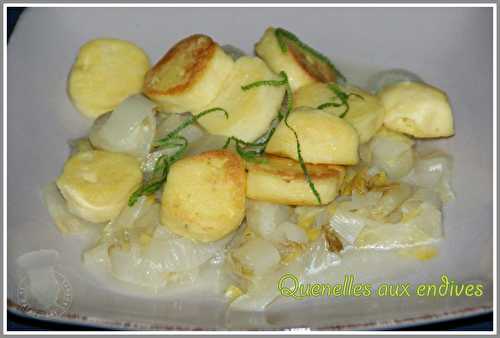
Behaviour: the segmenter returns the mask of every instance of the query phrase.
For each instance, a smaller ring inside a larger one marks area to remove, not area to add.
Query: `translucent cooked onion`
[[[271,242],[260,238],[256,237],[248,240],[241,246],[231,251],[231,255],[235,259],[244,267],[252,271],[254,275],[262,275],[278,265],[281,258],[278,250]]]
[[[85,265],[90,266],[101,266],[105,269],[111,269],[111,264],[109,254],[109,248],[110,244],[103,242],[84,252],[83,257],[83,261]]]
[[[303,228],[316,227],[320,227],[323,225],[328,223],[330,217],[328,212],[327,207],[305,206],[298,206],[293,209],[293,216],[290,220],[296,221],[297,225]]]
[[[368,228],[361,232],[355,243],[355,247],[359,248],[382,249],[390,249],[406,247],[418,244],[423,244],[428,242],[430,238],[420,229],[416,225],[412,225],[397,223],[396,224],[384,223],[378,227]]]
[[[373,226],[367,227],[362,230],[355,242],[355,247],[360,248],[368,248],[389,249],[405,247],[426,244],[439,240],[442,236],[441,211],[429,203],[423,202],[414,209],[403,215],[403,220],[399,223],[394,224],[386,223],[373,223]]]
[[[199,267],[209,261],[218,254],[222,254],[222,252],[232,237],[231,235],[218,241],[210,243],[197,243],[177,235],[171,232],[159,223],[160,204],[153,202],[150,198],[142,197],[131,207],[126,207],[117,218],[106,226],[99,241],[95,246],[84,253],[84,264],[104,267],[113,274],[115,278],[129,283],[154,288],[159,288],[169,284],[192,281],[197,278]]]
[[[378,73],[372,76],[368,81],[368,88],[371,92],[376,93],[383,89],[384,87],[402,82],[423,82],[421,78],[417,75],[409,71],[402,69],[390,69]]]
[[[144,249],[142,246],[136,243],[132,243],[126,247],[112,246],[109,251],[110,262],[111,268],[111,272],[116,279],[133,284],[155,289],[163,287],[173,284],[192,283],[198,276],[199,271],[198,267],[189,270],[175,271],[165,271],[162,265],[145,257],[143,253]]]
[[[350,244],[354,243],[360,232],[367,226],[371,225],[376,222],[354,212],[349,211],[338,208],[335,213],[330,220],[330,226],[334,229],[337,234],[341,236],[344,241]]]
[[[189,144],[186,154],[186,156],[190,156],[199,154],[208,151],[215,150],[219,150],[223,148],[227,141],[227,137],[217,135],[213,135],[206,133],[195,141]]]
[[[302,282],[308,279],[314,279],[317,274],[336,264],[340,263],[340,257],[332,252],[328,251],[325,238],[321,236],[311,244],[303,255],[286,265],[278,265],[273,269],[266,273],[253,276],[246,293],[231,303],[228,309],[230,311],[262,311],[279,296],[280,292],[277,287],[284,275],[292,275],[297,277],[297,281]],[[288,281],[282,280],[284,289],[289,287],[289,291],[293,293],[294,285]]]
[[[89,137],[90,141],[94,147],[108,151],[125,153],[142,158],[149,153],[155,135],[156,121],[153,110],[155,104],[139,94],[128,98],[112,112],[102,116],[95,121],[90,131]]]
[[[142,195],[133,206],[129,206],[125,207],[115,219],[110,222],[109,226],[115,231],[122,229],[128,229],[136,227],[136,223],[138,219],[147,213],[150,208],[160,207],[150,199]],[[158,224],[154,223],[151,225],[155,226]]]
[[[370,191],[364,194],[360,194],[355,191],[352,194],[351,201],[346,201],[341,203],[342,209],[353,211],[354,210],[369,209],[374,207],[379,204],[379,202],[382,197],[383,193],[379,191]]]
[[[144,251],[144,258],[150,261],[162,271],[173,272],[184,271],[193,269],[208,261],[224,248],[232,238],[232,234],[220,240],[209,243],[198,243],[186,238],[178,236],[172,233],[165,226],[158,226],[151,241]]]
[[[436,190],[444,203],[448,202],[454,199],[454,193],[451,187],[452,160],[450,156],[437,151],[434,151],[429,153],[419,156],[415,165],[414,174],[415,184],[424,187]]]
[[[412,192],[412,187],[408,184],[404,183],[400,183],[392,186],[386,191],[385,191],[383,196],[377,206],[372,209],[371,213],[377,218],[383,218],[387,216],[394,211],[406,200],[411,196]]]
[[[442,206],[442,202],[438,193],[431,189],[425,188],[417,188],[413,195],[402,204],[400,208],[402,212],[408,214],[412,210],[418,207],[423,201],[428,203],[438,210],[441,210]]]
[[[403,218],[403,222],[409,225],[415,226],[422,230],[430,239],[438,239],[442,238],[443,233],[442,228],[442,215],[441,211],[434,206],[427,202],[422,202],[416,210],[416,215],[411,215],[409,218],[406,213]]]
[[[390,179],[398,179],[408,174],[413,167],[414,159],[413,148],[414,141],[402,134],[386,130],[381,131],[370,141],[370,148],[372,155],[372,164],[385,172]]]
[[[157,126],[158,126],[156,131],[155,140],[158,140],[166,136],[184,122],[188,119],[191,118],[191,114],[187,113],[178,114],[174,113],[162,113],[158,117],[157,122]],[[189,144],[190,143],[194,142],[200,138],[206,133],[198,124],[194,123],[188,126],[180,131],[178,135],[186,138]]]
[[[111,265],[111,272],[115,278],[133,284],[150,287],[157,288],[164,286],[167,282],[163,277],[161,269],[155,266],[142,258],[141,249],[139,245],[134,242],[126,247],[110,247],[109,254]]]
[[[246,216],[248,227],[264,238],[268,238],[276,229],[279,224],[288,220],[292,214],[292,208],[288,206],[247,199],[246,209]]]
[[[247,291],[241,296],[231,303],[228,309],[228,313],[235,311],[262,311],[279,296],[279,291],[277,287],[280,280],[285,274],[292,274],[301,280],[304,272],[304,262],[300,259],[285,266],[279,266],[273,271],[261,275],[257,275],[253,277]]]
[[[273,233],[268,237],[272,240],[278,242],[284,242],[289,241],[299,243],[305,243],[309,240],[304,229],[289,221],[285,221],[277,226]]]
[[[50,215],[61,233],[71,233],[73,234],[86,232],[92,229],[94,230],[101,225],[89,222],[78,217],[70,212],[64,199],[59,190],[54,182],[52,182],[45,187],[42,192],[47,207]]]
[[[176,153],[178,149],[176,148],[164,148],[147,154],[141,164],[141,170],[143,171],[145,180],[149,180],[152,175],[154,171],[154,169],[158,159],[162,156],[171,156]]]
[[[119,244],[125,241],[139,242],[141,235],[152,231],[159,223],[159,205],[153,202],[152,199],[142,196],[137,201],[132,207],[128,206],[124,208],[116,218],[110,222],[102,229],[100,238],[95,246],[85,251],[83,256],[85,264],[92,265],[104,265],[106,268],[110,266],[108,251],[111,246],[115,244]]]
[[[324,235],[322,235],[312,243],[308,250],[304,255],[303,262],[305,269],[305,275],[310,277],[314,275],[324,271],[330,267],[339,263],[341,260],[340,256],[335,253],[328,250],[327,243]]]

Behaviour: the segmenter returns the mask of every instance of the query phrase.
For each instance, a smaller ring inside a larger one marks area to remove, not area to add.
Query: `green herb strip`
[[[350,96],[354,96],[364,100],[364,99],[361,95],[354,93],[346,93],[337,85],[333,83],[329,83],[328,88],[336,95],[331,99],[334,100],[338,99],[341,102],[330,102],[324,103],[318,106],[317,109],[323,109],[331,107],[344,107],[344,111],[339,115],[340,118],[344,118],[348,112],[350,108],[349,101]]]
[[[301,146],[299,140],[298,135],[295,129],[290,126],[288,122],[289,113],[291,112],[293,101],[292,94],[292,90],[288,81],[288,78],[285,72],[286,81],[287,95],[287,111],[284,120],[285,125],[292,131],[295,137],[296,141],[296,145],[299,162],[305,177],[311,190],[315,196],[318,202],[318,204],[322,204],[321,198],[309,174],[301,153]]]
[[[163,138],[157,141],[157,143],[153,146],[156,148],[161,148],[165,145],[171,142],[173,138],[177,137],[178,133],[187,127],[194,123],[200,118],[210,113],[217,111],[223,111],[227,120],[229,117],[228,112],[222,108],[216,107],[203,111],[196,115],[191,116],[190,118],[186,120],[177,127]]]
[[[227,119],[229,116],[226,110],[216,107],[204,111],[187,119],[163,138],[157,141],[154,145],[154,149],[178,148],[173,155],[161,155],[156,161],[153,171],[153,175],[158,177],[150,180],[150,182],[145,183],[135,191],[131,195],[128,202],[128,206],[133,206],[137,201],[140,196],[152,194],[161,188],[167,178],[171,165],[180,159],[186,151],[189,143],[185,137],[179,134],[182,130],[195,123],[200,118],[210,113],[218,111],[222,111]]]
[[[233,136],[228,138],[223,148],[226,149],[230,144],[233,141],[235,145],[236,152],[244,159],[251,162],[262,163],[267,161],[263,156],[266,147],[270,139],[274,133],[278,124],[283,118],[283,113],[280,108],[278,115],[271,123],[272,127],[257,141],[253,142],[247,142]],[[287,84],[288,80],[286,73],[282,72],[278,75],[282,78],[279,80],[268,80],[258,81],[242,86],[240,88],[244,91],[263,86],[282,86]]]
[[[274,133],[278,124],[283,120],[287,128],[293,132],[296,142],[298,159],[302,170],[310,188],[315,196],[319,204],[322,204],[321,198],[310,176],[301,153],[301,148],[297,132],[295,130],[288,122],[288,117],[292,109],[293,99],[292,93],[287,74],[283,71],[278,75],[283,79],[279,80],[267,80],[254,82],[241,87],[243,91],[262,86],[286,86],[286,106],[279,111],[276,124],[267,132],[262,141],[251,143],[245,142],[234,137],[228,138],[224,148],[227,148],[232,140],[234,140],[236,145],[236,149],[242,158],[252,161],[263,161],[262,156],[271,137]]]
[[[303,50],[326,64],[335,72],[338,77],[344,81],[346,81],[345,77],[326,56],[322,54],[305,43],[300,40],[296,35],[282,28],[275,28],[275,35],[278,41],[279,46],[282,52],[285,53],[289,50],[285,40],[290,40]]]

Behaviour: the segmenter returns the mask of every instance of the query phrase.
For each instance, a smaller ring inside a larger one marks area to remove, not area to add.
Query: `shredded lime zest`
[[[162,148],[164,144],[168,144],[171,140],[177,136],[179,132],[195,122],[200,118],[208,114],[217,111],[223,111],[227,120],[229,116],[228,113],[225,109],[218,107],[214,107],[201,112],[196,115],[194,115],[187,119],[176,128],[168,134],[163,138],[157,141],[154,146],[156,148]]]
[[[288,117],[292,109],[293,101],[293,93],[287,75],[283,70],[278,75],[282,78],[279,80],[268,80],[258,81],[242,86],[242,90],[247,90],[262,86],[286,86],[286,104],[279,110],[278,115],[271,123],[271,127],[269,129],[259,141],[253,142],[246,142],[233,137],[228,138],[224,148],[228,147],[232,140],[235,142],[236,150],[239,155],[246,160],[256,162],[262,162],[266,159],[262,157],[265,151],[265,149],[270,139],[274,133],[278,125],[283,120],[286,126],[286,127],[292,131],[296,140],[297,150],[297,156],[302,170],[310,188],[315,196],[319,204],[322,204],[321,198],[309,174],[301,153],[301,148],[298,135],[294,128],[289,125],[288,121]]]
[[[232,141],[234,141],[235,147],[236,152],[244,159],[251,162],[262,163],[267,160],[263,157],[264,146],[259,143],[252,143],[246,142],[233,136],[228,138],[222,149],[227,149]]]
[[[296,141],[296,146],[298,159],[303,172],[306,179],[311,190],[315,196],[318,202],[318,204],[322,204],[321,198],[309,174],[301,153],[301,147],[298,135],[295,129],[289,125],[288,120],[289,115],[291,111],[293,102],[292,91],[291,87],[288,80],[286,73],[283,74],[286,78],[287,102],[287,111],[285,115],[284,122],[287,127],[292,131],[295,137]]]
[[[331,107],[344,107],[344,111],[339,115],[340,118],[344,118],[348,112],[350,108],[349,101],[350,96],[354,96],[364,100],[364,99],[361,95],[354,93],[347,93],[342,90],[339,86],[334,83],[328,83],[328,88],[336,95],[332,99],[332,101],[324,103],[318,106],[317,109],[323,109]]]
[[[153,172],[153,178],[141,185],[137,190],[133,192],[129,199],[128,204],[129,206],[133,206],[141,196],[152,194],[160,189],[166,180],[170,169],[171,165],[180,159],[186,152],[189,142],[185,137],[179,134],[182,130],[195,123],[200,118],[210,113],[218,111],[222,111],[227,119],[229,116],[226,110],[220,107],[216,107],[201,112],[188,118],[172,131],[163,138],[157,141],[153,146],[156,150],[171,148],[176,148],[176,151],[171,155],[162,155],[156,160]]]
[[[130,197],[128,202],[128,206],[133,206],[141,196],[146,195],[152,194],[153,193],[160,189],[165,180],[164,179],[160,179],[146,184],[144,184],[133,193]]]
[[[234,141],[236,152],[244,159],[251,162],[262,163],[267,162],[264,156],[265,148],[274,133],[279,123],[284,118],[283,109],[280,109],[276,118],[271,121],[271,126],[264,135],[259,138],[259,140],[252,142],[247,142],[233,136],[228,138],[223,148],[224,149],[228,148],[232,141],[233,143]],[[282,79],[274,80],[265,80],[257,81],[240,87],[244,91],[263,86],[283,86],[287,84],[288,78],[284,72],[280,72],[279,75]]]
[[[345,77],[326,56],[321,53],[308,45],[302,41],[294,34],[282,28],[275,28],[275,35],[278,41],[279,46],[282,52],[285,53],[289,50],[286,41],[287,40],[292,42],[304,51],[309,54],[320,60],[326,64],[335,72],[338,77],[344,81],[346,81]]]
[[[241,89],[245,91],[254,88],[262,86],[279,86],[286,85],[287,80],[288,79],[284,78],[280,80],[266,80],[258,81],[242,86],[241,85]],[[283,72],[279,74],[282,78],[284,72]]]

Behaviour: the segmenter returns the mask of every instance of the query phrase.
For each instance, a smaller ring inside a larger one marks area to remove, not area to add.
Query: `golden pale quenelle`
[[[300,144],[303,160],[307,163],[313,163],[351,165],[356,164],[359,159],[358,155],[359,137],[357,132],[349,123],[338,117],[321,110],[304,107],[295,109],[291,112],[288,118],[288,123],[297,133]],[[293,132],[282,121],[271,138],[266,148],[267,153],[290,158],[298,160],[297,147],[296,139]]]
[[[378,94],[386,111],[384,122],[385,127],[392,130],[411,135],[417,138],[431,138],[452,136],[454,132],[453,114],[446,93],[436,88],[426,84],[413,82],[402,82],[385,88]]]
[[[334,82],[336,79],[336,72],[330,65],[323,60],[312,53],[307,51],[293,39],[289,38],[289,32],[271,27],[269,27],[255,47],[256,54],[263,59],[272,70],[277,73],[284,70],[287,74],[292,90],[295,90],[305,85],[316,82]],[[277,31],[284,44],[286,50],[283,50],[277,37]]]
[[[248,162],[247,165],[248,174],[247,179],[247,198],[281,204],[294,205],[318,205],[318,201],[304,175],[302,168],[298,162],[290,159],[269,155],[266,156],[267,161],[262,163],[256,163]],[[308,172],[321,199],[321,204],[327,204],[334,200],[345,175],[345,168],[341,166],[326,164],[305,164]]]
[[[65,164],[62,175],[57,179],[56,183],[66,201],[70,211],[80,217],[89,221],[98,223],[108,221],[116,217],[127,203],[129,197],[142,181],[142,174],[139,161],[131,156],[123,154],[103,151],[84,151],[70,157]]]
[[[316,108],[326,103],[332,102],[337,104],[341,102],[331,87],[336,88],[347,94],[356,94],[350,95],[347,101],[349,108],[346,113],[346,107],[342,106],[338,107],[330,106],[321,109],[336,116],[340,116],[345,113],[343,118],[355,128],[359,135],[361,144],[368,142],[383,124],[385,113],[384,107],[377,96],[375,96],[359,88],[352,86],[345,86],[337,84],[315,83],[299,88],[293,95],[293,107],[307,107]]]
[[[263,86],[242,90],[242,86],[258,81],[267,80],[279,80],[278,76],[272,72],[262,60],[256,57],[243,56],[236,61],[233,69],[216,98],[212,101],[203,110],[213,107],[221,107],[228,112],[227,118],[222,112],[208,114],[202,117],[198,121],[209,133],[226,136],[234,136],[246,142],[254,141],[267,131],[271,122],[277,115],[282,103],[285,92],[284,86]]]
[[[81,47],[68,79],[68,87],[69,95],[74,105],[83,115],[94,119],[107,112],[111,111],[129,96],[140,93],[143,86],[144,77],[150,66],[149,59],[143,50],[131,42],[117,39],[96,39],[86,43]]]
[[[173,232],[182,236],[201,242],[211,242],[222,238],[237,228],[241,223],[245,214],[245,202],[246,180],[245,166],[243,160],[237,155],[228,150],[219,150],[206,152],[198,155],[183,158],[172,165],[163,192],[161,214],[161,222]]]
[[[204,107],[216,97],[230,72],[234,63],[231,57],[226,54],[219,45],[206,35],[196,34],[183,39],[171,48],[154,66],[147,74],[144,85],[144,92],[147,96],[158,104],[163,111],[173,113],[194,112]]]

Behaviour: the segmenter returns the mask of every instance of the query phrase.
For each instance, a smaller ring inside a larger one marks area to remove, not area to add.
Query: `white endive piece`
[[[141,158],[145,157],[149,152],[154,138],[156,126],[156,121],[153,110],[155,105],[145,97],[138,95],[127,99],[108,115],[105,115],[96,120],[90,131],[89,137],[90,141],[94,147],[104,150],[129,154]]]
[[[374,223],[374,221],[350,211],[344,210],[337,210],[330,220],[330,226],[334,229],[336,233],[340,235],[344,241],[350,244],[354,243],[354,242],[364,227]]]
[[[413,167],[414,159],[413,149],[414,141],[405,135],[395,132],[393,132],[383,128],[374,136],[369,145],[371,151],[372,163],[374,165],[385,172],[390,179],[398,179],[408,174]]]
[[[215,242],[205,243],[196,242],[187,238],[178,236],[169,231],[166,227],[160,226],[156,228],[152,239],[145,251],[143,258],[150,261],[159,269],[164,272],[174,272],[190,270],[196,268],[210,259],[227,245],[233,236],[229,235]]]
[[[375,223],[371,226],[364,228],[359,235],[355,243],[355,247],[360,248],[368,248],[391,249],[426,244],[437,241],[442,238],[442,218],[441,211],[431,204],[427,202],[423,202],[404,213],[401,222],[392,224],[388,223]]]
[[[264,238],[267,238],[274,232],[278,225],[288,220],[291,216],[292,208],[286,205],[270,203],[269,202],[247,199],[246,208],[246,216],[248,227]]]
[[[237,260],[245,267],[251,270],[255,275],[261,275],[270,271],[278,265],[280,261],[280,254],[276,247],[269,241],[259,238],[252,238],[246,242],[240,247],[232,251],[233,258]]]

